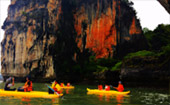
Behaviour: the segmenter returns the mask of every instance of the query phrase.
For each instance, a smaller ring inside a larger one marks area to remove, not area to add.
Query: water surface
[[[91,94],[87,94],[86,88],[93,88],[93,89],[97,88],[97,86],[83,85],[77,85],[76,84],[75,89],[69,90],[63,90],[64,95],[62,98],[50,99],[36,98],[16,97],[0,97],[0,105],[170,105],[170,96],[168,90],[162,89],[158,89],[138,88],[126,88],[126,90],[130,90],[131,91],[130,95],[123,96],[121,95],[103,95],[99,94],[97,95]],[[34,90],[39,91],[48,91],[48,88],[42,83],[34,83],[33,86],[34,86]],[[16,82],[15,87],[18,87],[24,85],[23,83],[17,83]],[[5,83],[1,83],[0,86],[0,88],[3,88],[4,84]]]

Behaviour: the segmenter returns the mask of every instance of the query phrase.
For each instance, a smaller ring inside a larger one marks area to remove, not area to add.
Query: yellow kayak
[[[6,91],[2,89],[0,89],[0,96],[12,96],[23,97],[38,98],[59,98],[59,97],[64,95],[62,94],[58,94],[60,95],[54,94],[50,94],[47,92],[36,91],[26,92],[12,91]]]
[[[74,86],[62,86],[64,87],[60,87],[63,89],[74,89]]]
[[[88,93],[95,94],[100,94],[98,93],[107,94],[119,94],[126,95],[130,93],[130,91],[121,92],[113,90],[108,91],[104,90],[92,89],[87,88]]]

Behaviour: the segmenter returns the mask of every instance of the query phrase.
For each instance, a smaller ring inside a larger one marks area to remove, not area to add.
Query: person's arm
[[[14,86],[14,76],[12,79],[12,86]]]
[[[118,87],[114,87],[112,88],[118,89]]]
[[[25,83],[24,87],[23,85],[21,89],[24,89],[28,87],[28,82],[27,84]]]

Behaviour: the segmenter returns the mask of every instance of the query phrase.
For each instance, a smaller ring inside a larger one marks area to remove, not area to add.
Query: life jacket
[[[105,84],[105,89],[106,91],[110,91],[110,86],[106,85]]]
[[[120,92],[122,92],[124,89],[123,85],[121,84],[119,84],[117,90]]]
[[[70,85],[70,83],[67,83],[67,87],[71,86]]]
[[[60,86],[63,87],[64,87],[64,83],[61,83]]]
[[[56,82],[55,81],[52,85],[52,89],[57,92],[59,92],[61,90],[61,86]]]
[[[54,81],[55,82],[53,82],[51,87],[53,88],[57,85],[55,84],[59,84],[58,83]]]
[[[28,84],[28,87],[24,89],[24,92],[28,92],[33,90],[32,87],[32,81],[26,81],[25,85],[23,86],[27,86]]]
[[[102,85],[98,85],[98,89],[101,90],[103,89],[103,86]]]
[[[56,84],[55,87],[57,90],[58,91],[62,90],[61,89],[61,86],[58,84]]]

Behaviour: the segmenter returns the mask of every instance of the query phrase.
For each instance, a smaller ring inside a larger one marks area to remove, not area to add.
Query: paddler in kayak
[[[60,86],[63,87],[66,85],[64,83],[60,83]]]
[[[110,91],[110,86],[109,85],[105,85],[105,89],[106,91]]]
[[[122,83],[120,82],[122,81],[117,82],[119,83],[118,86],[119,87],[112,87],[118,90],[119,92],[123,92],[124,91],[124,87]]]
[[[32,83],[31,79],[30,81],[30,76],[27,76],[26,79],[25,85],[23,86],[18,88],[18,92],[19,91],[29,92],[33,90]]]
[[[103,86],[102,85],[98,85],[98,90],[103,90]]]
[[[71,86],[70,83],[67,83],[67,87],[70,87]]]
[[[51,88],[56,92],[59,94],[60,94],[61,86],[57,83],[56,79],[52,84]],[[49,90],[49,94],[54,94],[54,93],[50,88]]]
[[[15,88],[11,89],[12,86],[14,86],[14,77],[9,77],[6,81],[4,90],[9,91],[15,91],[17,89]]]

